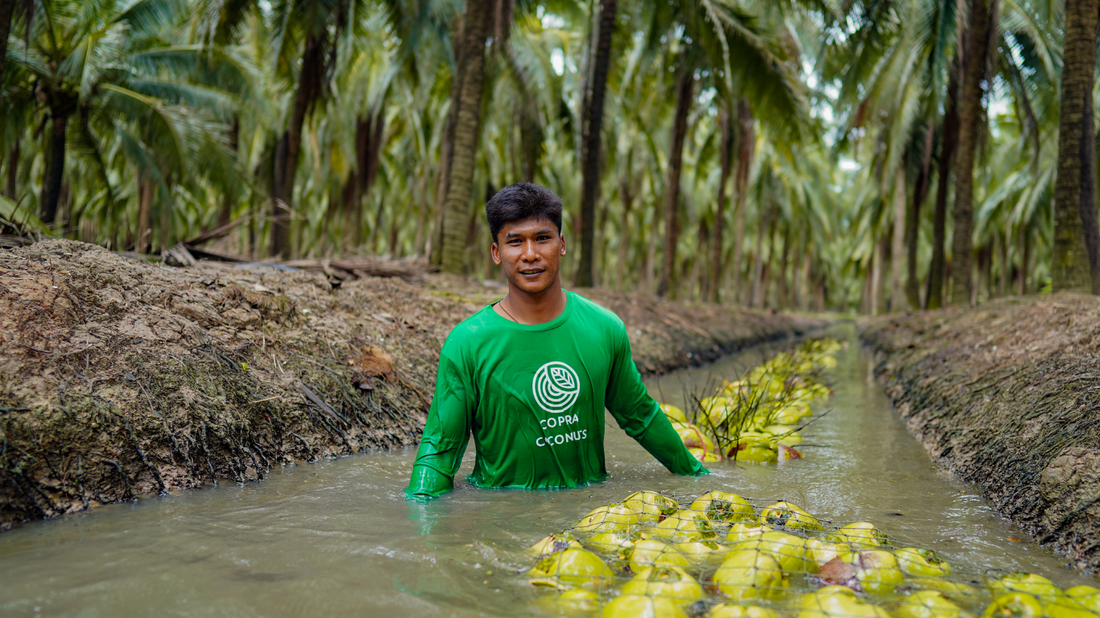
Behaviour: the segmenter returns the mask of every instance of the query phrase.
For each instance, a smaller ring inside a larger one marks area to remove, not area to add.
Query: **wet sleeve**
[[[406,499],[422,501],[432,499],[452,490],[454,477],[460,467],[470,434],[470,421],[475,403],[475,399],[468,378],[450,358],[441,355],[435,391],[408,487],[405,491]]]
[[[658,403],[649,396],[632,357],[629,340],[624,328],[615,337],[612,369],[606,399],[609,410],[621,428],[642,446],[671,472],[683,475],[700,475],[710,473],[687,449],[667,418],[660,410]]]

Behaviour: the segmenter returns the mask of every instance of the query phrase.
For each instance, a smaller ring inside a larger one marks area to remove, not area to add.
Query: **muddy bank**
[[[451,327],[500,295],[504,291],[434,274],[410,282],[389,278],[367,278],[332,286],[323,274],[203,263],[191,268],[174,268],[132,260],[84,243],[52,241],[0,252],[0,531],[21,522],[219,481],[244,482],[261,478],[270,467],[369,450],[416,445],[432,394],[439,348]],[[621,316],[629,329],[637,364],[647,374],[700,363],[759,342],[802,333],[822,324],[807,318],[661,301],[646,296],[582,291]]]
[[[936,462],[960,480],[977,483],[996,509],[1040,542],[1056,550],[1080,569],[1100,570],[1100,297],[1060,295],[999,300],[972,310],[950,310],[880,319],[864,324],[861,337],[875,351],[876,373],[912,433],[920,440]]]

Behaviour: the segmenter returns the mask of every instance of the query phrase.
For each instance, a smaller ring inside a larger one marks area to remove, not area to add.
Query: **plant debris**
[[[876,353],[876,373],[912,433],[921,441],[934,460],[960,480],[977,483],[997,511],[1083,569],[1100,569],[1100,306],[1100,299],[1094,296],[1059,294],[1048,296],[1004,299],[964,311],[956,309],[879,319],[866,324],[861,337]]]

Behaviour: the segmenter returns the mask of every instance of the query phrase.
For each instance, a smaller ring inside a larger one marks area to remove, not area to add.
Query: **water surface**
[[[639,489],[659,490],[685,503],[712,488],[740,493],[759,507],[784,498],[835,524],[866,520],[903,543],[939,550],[964,577],[978,578],[988,569],[1024,570],[1048,576],[1064,587],[1096,581],[1063,567],[1063,561],[1032,543],[993,512],[972,487],[947,480],[908,433],[871,377],[869,357],[857,346],[850,326],[833,333],[850,341],[829,376],[836,395],[817,410],[829,414],[804,431],[806,459],[769,466],[712,464],[713,475],[699,478],[673,477],[607,419],[609,481],[583,489],[543,492],[474,489],[461,481],[451,495],[429,504],[409,504],[402,498],[416,450],[374,453],[276,470],[263,482],[239,486],[231,484],[99,509],[79,516],[32,524],[0,535],[0,616],[381,616],[509,616],[527,614],[540,594],[517,575],[527,559],[518,551],[547,534],[560,531],[597,506],[616,501]],[[653,396],[683,406],[685,394],[735,378],[772,352],[757,349],[703,368],[672,373],[649,383]],[[459,478],[472,470],[472,445]]]

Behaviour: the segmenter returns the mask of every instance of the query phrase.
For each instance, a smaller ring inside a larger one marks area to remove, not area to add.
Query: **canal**
[[[1096,581],[1064,567],[1060,559],[1034,544],[991,510],[971,486],[955,483],[934,466],[897,417],[871,375],[870,359],[859,347],[852,326],[842,326],[829,333],[849,342],[827,375],[835,396],[816,407],[820,419],[804,430],[803,459],[771,465],[711,464],[712,475],[698,478],[673,477],[607,419],[609,481],[584,489],[543,492],[475,489],[460,481],[452,494],[429,504],[409,504],[403,496],[415,450],[380,452],[274,470],[265,481],[244,485],[229,484],[97,509],[90,513],[32,524],[0,535],[0,616],[285,616],[390,615],[413,616],[509,616],[538,613],[544,595],[519,574],[532,560],[521,550],[545,535],[566,529],[589,511],[643,489],[659,491],[688,505],[694,497],[713,489],[737,492],[759,508],[780,500],[792,501],[832,526],[867,520],[901,544],[934,549],[953,565],[956,579],[978,582],[989,572],[1022,570],[1047,576],[1063,587]],[[688,394],[704,395],[723,379],[733,379],[780,348],[757,348],[702,368],[672,373],[648,382],[653,397],[683,406]],[[472,469],[472,446],[458,479]]]

